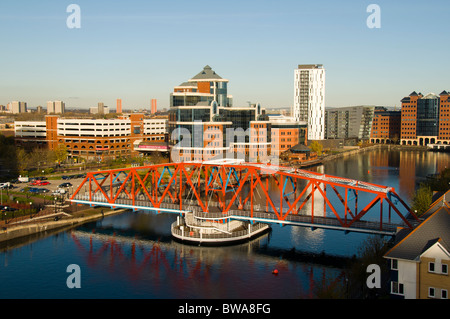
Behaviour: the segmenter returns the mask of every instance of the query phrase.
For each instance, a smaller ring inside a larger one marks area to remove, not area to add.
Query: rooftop
[[[228,81],[221,77],[208,65],[206,65],[201,72],[200,72],[192,78],[188,81],[190,82],[205,81],[215,80],[216,82],[217,80],[224,81]]]
[[[303,65],[298,65],[298,69],[321,69],[323,68],[323,64],[307,64]]]
[[[290,149],[291,152],[296,153],[300,153],[311,152],[311,150],[310,148],[303,144],[299,143],[291,148]]]
[[[449,191],[444,195],[431,206],[429,210],[424,216],[429,216],[418,226],[412,230],[402,230],[398,233],[396,245],[389,251],[385,255],[386,258],[391,258],[415,261],[419,259],[421,254],[438,242],[442,247],[448,251],[450,251],[450,205],[444,200],[450,196],[450,191]]]

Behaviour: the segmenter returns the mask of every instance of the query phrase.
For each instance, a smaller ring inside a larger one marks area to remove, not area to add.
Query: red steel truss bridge
[[[181,214],[192,212],[195,217],[211,221],[224,222],[233,219],[246,221],[331,229],[387,235],[394,235],[399,228],[414,228],[420,221],[392,187],[380,185],[293,168],[267,164],[240,162],[233,160],[168,163],[146,166],[89,172],[70,199],[74,203],[106,207]]]

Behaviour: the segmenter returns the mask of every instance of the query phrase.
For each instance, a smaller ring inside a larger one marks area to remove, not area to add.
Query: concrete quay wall
[[[86,216],[68,218],[64,218],[59,220],[45,221],[39,221],[41,222],[23,224],[13,225],[6,228],[0,230],[0,242],[8,241],[9,240],[32,235],[48,231],[80,225],[84,223],[94,221],[101,218],[111,215],[118,214],[127,210],[125,209],[120,209],[118,210],[107,211],[103,213],[97,213],[92,215]]]

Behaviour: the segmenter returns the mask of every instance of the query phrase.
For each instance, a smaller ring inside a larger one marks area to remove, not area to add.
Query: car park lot
[[[15,183],[14,187],[15,186],[21,189],[17,191],[24,192],[27,188],[29,193],[33,194],[50,195],[68,194],[71,195],[78,187],[83,180],[86,174],[77,174],[75,175],[67,175],[61,176],[57,179],[45,180],[45,182],[41,183],[37,185],[30,185],[33,183]],[[44,179],[40,178],[41,181],[44,181]]]

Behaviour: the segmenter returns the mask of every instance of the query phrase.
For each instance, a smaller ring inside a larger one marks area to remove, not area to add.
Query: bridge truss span
[[[420,221],[392,187],[380,185],[288,167],[264,164],[227,161],[208,161],[206,162],[185,162],[107,170],[88,173],[71,198],[72,201],[80,204],[99,205],[115,208],[125,208],[182,214],[192,212],[205,218],[222,222],[233,219],[313,227],[314,228],[328,228],[393,235],[399,227],[412,228]]]

